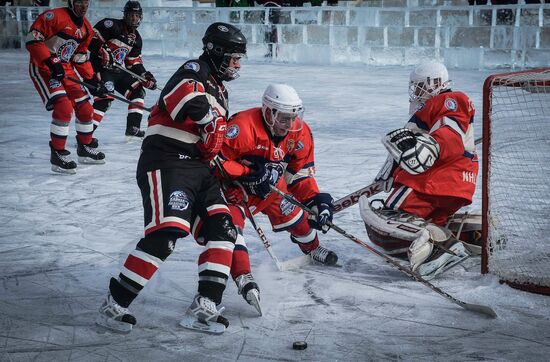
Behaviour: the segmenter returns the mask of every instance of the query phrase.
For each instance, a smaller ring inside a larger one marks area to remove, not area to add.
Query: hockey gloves
[[[219,152],[223,144],[227,123],[224,117],[218,117],[203,125],[199,125],[201,140],[197,142],[197,146],[202,155],[202,158],[207,161],[211,161]]]
[[[271,190],[270,186],[271,176],[271,171],[264,166],[266,165],[262,162],[256,162],[248,167],[252,168],[251,169],[251,173],[249,175],[240,177],[239,180],[245,189],[248,194],[254,195],[262,199],[266,199],[269,194]]]
[[[106,87],[104,83],[97,79],[97,78],[93,77],[93,78],[85,80],[85,82],[89,85],[88,89],[91,94],[96,97],[102,98],[108,96],[110,92],[109,91]]]
[[[145,88],[153,90],[157,88],[157,81],[151,72],[147,71],[140,75],[146,80],[140,80],[142,84]]]
[[[433,137],[426,133],[415,134],[409,129],[405,128],[401,128],[387,134],[383,139],[382,142],[392,157],[399,165],[404,170],[413,175],[417,175],[429,170],[438,159],[440,152],[440,146]]]
[[[329,222],[332,222],[334,206],[333,205],[333,199],[331,195],[327,193],[320,193],[305,202],[305,205],[310,208],[314,213],[308,217],[308,222],[311,227],[321,231],[325,234],[330,229]]]
[[[63,80],[65,76],[65,72],[61,61],[57,56],[53,56],[47,59],[43,62],[47,65],[50,70],[51,74],[50,79],[54,79],[58,81],[62,81]]]
[[[114,62],[115,62],[112,53],[110,49],[104,46],[103,46],[99,48],[98,55],[101,65],[104,69],[112,69]]]
[[[388,192],[392,189],[394,180],[393,176],[393,172],[394,172],[398,165],[395,161],[391,155],[388,155],[386,161],[379,172],[375,178],[375,182],[382,181],[383,183],[383,191]]]

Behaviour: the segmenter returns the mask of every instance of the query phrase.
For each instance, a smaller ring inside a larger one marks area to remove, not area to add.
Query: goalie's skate
[[[235,280],[235,282],[238,288],[238,293],[241,294],[248,304],[252,305],[258,312],[260,316],[262,316],[262,312],[260,304],[260,293],[259,288],[252,275],[249,273],[238,276]]]
[[[99,310],[99,315],[96,321],[96,324],[114,331],[122,333],[127,333],[131,332],[132,328],[136,323],[136,319],[128,310],[128,309],[121,306],[114,300],[110,294],[109,294],[104,301]]]
[[[455,239],[450,239],[448,243],[444,246],[457,255],[453,255],[441,249],[436,249],[434,253],[422,264],[418,267],[417,271],[425,280],[431,280],[442,273],[461,263],[469,257],[469,255],[464,246],[461,242]]]
[[[183,318],[179,324],[185,328],[201,332],[215,334],[222,334],[229,325],[228,320],[220,314],[223,310],[223,307],[218,311],[214,302],[208,298],[204,297],[197,293],[191,305],[187,310]]]

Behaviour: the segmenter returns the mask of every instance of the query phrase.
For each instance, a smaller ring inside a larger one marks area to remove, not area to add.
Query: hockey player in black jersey
[[[110,91],[116,91],[137,105],[129,105],[125,136],[143,137],[145,132],[139,129],[144,111],[137,106],[144,105],[145,88],[156,89],[156,79],[144,66],[141,58],[142,44],[142,39],[137,29],[142,19],[143,12],[139,1],[130,0],[125,4],[123,19],[106,18],[99,21],[94,27],[94,37],[89,47],[92,64],[96,73],[100,73],[101,79]],[[113,99],[109,97],[95,97],[94,102],[94,112],[93,121],[95,130],[103,118]],[[134,73],[142,76],[146,81],[137,79],[118,67],[125,67]]]
[[[137,320],[127,309],[173,250],[177,239],[192,234],[197,242],[205,247],[198,260],[199,279],[198,290],[180,324],[187,328],[212,333],[223,333],[229,323],[220,313],[217,307],[221,302],[232,265],[237,232],[225,200],[222,196],[219,183],[210,170],[209,163],[218,153],[224,141],[228,111],[228,94],[222,82],[237,79],[241,59],[246,53],[246,39],[239,29],[227,23],[214,23],[208,27],[203,38],[203,54],[197,59],[185,62],[168,81],[150,115],[137,169],[137,182],[142,194],[144,213],[145,236],[138,242],[136,249],[129,254],[118,277],[111,279],[108,295],[100,309],[100,314],[97,323],[111,329],[129,332]]]

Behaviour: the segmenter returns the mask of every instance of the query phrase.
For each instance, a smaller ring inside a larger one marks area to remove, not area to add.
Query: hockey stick
[[[488,316],[495,319],[497,316],[493,309],[488,306],[468,303],[462,301],[452,296],[426,280],[417,273],[403,266],[388,256],[373,248],[365,242],[350,234],[341,228],[329,221],[327,224],[337,232],[365,248],[371,252],[385,259],[387,263],[391,264],[398,268],[398,269],[412,278],[428,287],[443,297],[465,309],[470,311]],[[271,186],[271,190],[275,192],[296,206],[309,213],[309,214],[316,215],[310,209],[298,201],[291,195],[283,192],[274,186]]]
[[[222,174],[223,178],[241,189],[243,196],[243,200],[242,205],[246,210],[247,217],[261,240],[265,248],[276,265],[277,269],[280,271],[284,271],[298,267],[305,263],[301,262],[303,258],[310,258],[307,256],[301,256],[284,262],[280,262],[272,249],[269,241],[262,228],[257,223],[248,205],[248,195],[241,184],[235,180],[232,181],[216,156],[213,161]]]
[[[149,108],[137,103],[132,102],[111,92],[108,92],[107,95],[113,98],[136,107],[142,109],[146,111],[151,112],[152,108]],[[95,89],[96,87],[88,83],[82,81],[78,79],[70,77],[66,77],[66,79],[82,85],[88,88],[89,89]]]
[[[149,81],[149,80],[137,74],[122,66],[115,62],[113,65],[114,67],[124,71],[131,75],[139,80],[144,81]],[[158,83],[155,82],[155,88],[151,89],[153,90],[157,89],[161,91],[164,89],[156,84]]]
[[[349,194],[333,202],[334,208],[334,214],[358,203],[360,196],[364,195],[368,198],[377,194],[383,191],[383,181],[376,181],[371,184]],[[475,145],[482,143],[483,139],[481,137],[475,140]]]

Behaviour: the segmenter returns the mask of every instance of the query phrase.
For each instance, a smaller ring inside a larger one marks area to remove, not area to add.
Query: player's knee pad
[[[387,254],[393,255],[399,257],[405,257],[412,242],[419,238],[428,225],[432,225],[422,218],[400,211],[382,207],[378,208],[374,208],[372,204],[366,197],[362,196],[359,200],[360,213],[363,220],[370,239],[374,244],[384,249]],[[375,200],[372,202],[380,202],[383,200]]]
[[[59,98],[54,101],[53,106],[52,118],[58,121],[65,122],[70,122],[72,115],[73,107],[71,101],[65,96]]]
[[[111,105],[112,101],[112,99],[103,98],[99,98],[99,99],[94,100],[93,107],[95,110],[98,110],[102,112],[107,112],[109,109]]]
[[[235,244],[237,237],[237,231],[232,219],[229,214],[220,213],[208,217],[202,227],[202,231],[201,233],[205,241],[207,242],[211,240],[220,241],[228,241]]]
[[[141,239],[137,245],[137,248],[146,253],[160,259],[164,261],[174,250],[176,241],[178,237],[182,236],[174,232],[166,231],[157,231],[148,235]]]

